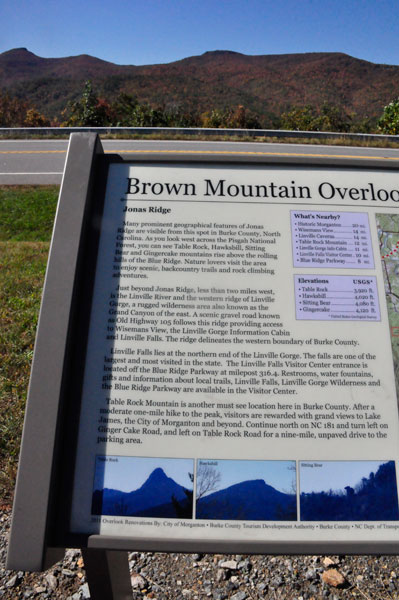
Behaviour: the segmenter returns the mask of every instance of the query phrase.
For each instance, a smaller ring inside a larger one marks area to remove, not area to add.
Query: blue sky
[[[124,457],[108,456],[107,462],[103,462],[97,458],[96,463],[96,468],[93,489],[110,488],[126,492],[130,492],[139,489],[155,468],[162,468],[167,476],[171,478],[177,483],[189,489],[193,489],[188,473],[193,473],[194,467],[194,462],[190,459],[137,458],[135,457]]]
[[[333,491],[344,490],[345,486],[349,486],[353,487],[361,481],[362,477],[368,478],[371,472],[376,473],[380,465],[384,464],[387,461],[327,461],[323,462],[305,461],[300,464],[300,471],[299,475],[300,483],[300,491],[304,493],[326,491],[332,489]],[[311,467],[302,465],[315,465],[313,464],[322,465]]]
[[[329,51],[339,51],[373,62],[399,65],[399,0],[166,0],[87,0],[83,2],[75,0],[64,2],[53,0],[1,0],[0,5],[0,21],[2,25],[0,40],[0,52],[19,47],[25,47],[41,57],[61,57],[86,53],[119,64],[149,64],[169,62],[210,50],[225,49],[250,54],[272,54]]]
[[[203,463],[217,463],[214,467],[216,471],[220,472],[221,476],[217,489],[213,489],[210,493],[224,489],[232,485],[245,481],[258,479],[262,479],[269,485],[280,491],[292,493],[292,485],[296,486],[295,461],[264,461],[242,460],[221,460],[203,459]]]

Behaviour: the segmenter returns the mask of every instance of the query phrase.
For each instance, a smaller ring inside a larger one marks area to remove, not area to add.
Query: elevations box
[[[91,134],[73,134],[68,151],[45,284],[29,392],[7,568],[41,570],[63,548],[285,553],[397,553],[399,521],[397,474],[399,460],[397,390],[399,315],[399,187],[396,162],[363,159],[293,158],[246,154],[167,154],[103,155],[100,141]]]

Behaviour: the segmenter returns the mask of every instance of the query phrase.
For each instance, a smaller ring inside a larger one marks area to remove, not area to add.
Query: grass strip
[[[59,187],[55,185],[51,186],[0,186],[0,241],[49,241],[51,237],[58,195]]]
[[[4,502],[10,501],[12,497],[17,467],[20,443],[33,349],[45,271],[58,194],[59,186],[0,186],[0,499]]]
[[[15,480],[30,370],[39,309],[49,246],[49,242],[0,242],[0,498],[4,501],[10,500]]]
[[[266,136],[238,135],[228,136],[221,134],[215,134],[211,135],[201,134],[192,135],[188,134],[158,133],[145,134],[137,133],[101,133],[99,137],[103,140],[149,140],[204,141],[243,142],[290,144],[315,145],[354,147],[381,148],[386,148],[399,149],[399,141],[391,140],[374,139],[369,140],[349,139],[342,137],[335,138],[321,137],[288,137]],[[19,134],[14,133],[10,134],[1,134],[0,139],[7,140],[7,139],[58,140],[66,140],[70,138],[69,134]]]

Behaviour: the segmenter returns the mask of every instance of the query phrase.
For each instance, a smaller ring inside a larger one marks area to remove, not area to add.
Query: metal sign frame
[[[118,558],[120,550],[202,552],[287,553],[294,554],[317,553],[376,554],[398,554],[399,542],[301,542],[240,541],[233,546],[229,540],[207,540],[191,538],[187,540],[128,538],[99,535],[72,535],[68,529],[78,425],[79,407],[92,294],[108,166],[114,162],[157,163],[172,164],[186,162],[208,164],[265,164],[323,166],[357,169],[399,170],[397,163],[363,158],[267,157],[253,153],[249,155],[197,154],[193,155],[169,154],[166,161],[164,154],[138,155],[104,155],[98,135],[76,133],[71,136],[55,222],[45,283],[33,361],[15,497],[7,569],[42,570],[61,558],[65,547],[79,547],[83,549],[90,585],[95,598],[125,597],[127,586],[126,561]],[[92,565],[102,563],[102,576]],[[115,582],[114,572],[119,572],[120,588]]]

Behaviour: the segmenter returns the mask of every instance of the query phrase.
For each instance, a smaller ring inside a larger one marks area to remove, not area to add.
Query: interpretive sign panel
[[[399,189],[397,173],[344,168],[240,164],[134,163],[110,164],[93,297],[83,388],[70,531],[133,538],[189,540],[265,542],[313,542],[396,542],[399,528],[397,477],[399,454],[398,408],[395,384],[397,348],[392,342],[399,334],[397,282],[399,235]]]
[[[130,589],[128,567],[110,550],[148,550],[289,553],[317,552],[370,553],[398,553],[399,510],[398,491],[399,443],[398,395],[399,383],[399,182],[394,164],[323,159],[315,162],[257,156],[137,156],[134,162],[118,155],[105,156],[96,137],[76,134],[71,139],[52,242],[32,370],[8,558],[8,569],[37,570],[55,559],[54,548],[83,547],[94,598],[108,598],[117,582]]]

